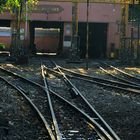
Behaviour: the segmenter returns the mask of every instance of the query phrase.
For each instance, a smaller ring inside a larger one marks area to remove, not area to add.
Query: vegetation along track
[[[95,121],[88,115],[70,103],[62,98],[52,91],[48,90],[51,92],[51,98],[52,102],[57,118],[59,121],[59,129],[61,130],[62,138],[63,139],[69,139],[67,138],[77,139],[81,137],[81,138],[92,139],[116,139],[114,138],[113,138]],[[45,108],[47,108],[48,109],[46,105],[48,101],[44,96],[38,101],[39,96],[42,96],[42,93],[40,93],[36,96],[34,92],[33,95],[30,91],[26,92],[25,93],[23,89],[27,89],[27,86],[23,85],[23,82],[22,84],[22,88],[18,89],[20,90],[28,95],[32,100],[35,104],[39,104],[37,105],[38,109],[40,106],[40,109],[45,119],[47,120],[53,134],[49,136],[52,136],[51,139],[58,139],[55,132],[54,131],[54,124],[52,129],[52,124],[53,124],[50,118],[50,116],[51,116],[49,111],[45,112]],[[19,78],[21,81],[21,79],[29,83],[38,87],[45,92],[47,90],[44,87],[34,82],[20,76],[15,73],[12,73],[9,71],[2,69],[2,70],[11,75],[14,75],[15,78],[16,76],[16,81],[18,78],[18,82],[17,82],[14,80],[14,84],[19,86]],[[10,80],[10,75],[7,80],[12,82],[13,80]],[[43,108],[42,104],[46,104],[45,105]],[[28,86],[32,86],[30,85],[28,84]],[[70,112],[67,110],[71,110]],[[44,99],[44,103],[43,101]],[[75,129],[76,127],[76,131]],[[54,138],[53,136],[54,134]]]
[[[140,87],[140,78],[137,77],[122,70],[116,67],[104,62],[101,62],[99,66],[99,67],[102,71],[106,73],[110,76],[113,77],[113,78],[123,82],[124,83],[130,84],[136,86]],[[112,71],[116,74],[114,74],[108,71]]]
[[[75,79],[82,80],[86,82],[88,82],[101,86],[111,89],[116,90],[120,90],[124,92],[129,93],[139,94],[140,92],[140,87],[137,85],[132,85],[128,83],[120,82],[115,80],[111,80],[102,78],[100,78],[93,76],[83,74],[79,73],[76,72],[62,67],[58,65],[54,68],[54,69],[58,68],[64,72],[67,77]],[[52,69],[48,68],[47,68],[49,72],[50,71],[51,73]]]
[[[54,82],[54,76],[54,75],[58,76],[58,77],[63,79],[64,83],[68,86],[66,87],[62,87],[62,91],[60,88],[61,97],[62,96],[70,102],[75,105],[90,116],[93,120],[99,124],[103,129],[107,131],[108,135],[109,135],[114,139],[119,139],[118,137],[110,127],[103,119],[98,113],[89,103],[80,92],[71,82],[63,72],[62,74],[62,72],[58,67],[59,72],[49,68],[45,66],[43,67],[46,69],[46,73],[50,78],[49,78],[50,80],[48,80],[50,85],[51,85],[51,83],[51,76]],[[54,85],[53,87],[53,85],[51,86],[55,91],[55,87],[57,91],[58,89],[59,86],[55,86],[60,84],[59,78],[58,80],[55,76],[56,82],[56,85]],[[60,87],[65,84],[61,83]],[[51,75],[52,73],[53,75],[53,76]]]

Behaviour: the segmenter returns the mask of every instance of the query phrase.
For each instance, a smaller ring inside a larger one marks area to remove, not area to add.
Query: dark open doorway
[[[10,27],[10,25],[11,21],[9,20],[0,20],[0,27]]]
[[[107,45],[107,24],[105,23],[89,23],[89,50],[88,55],[89,53],[89,58],[95,58],[99,59],[100,58],[104,58],[106,57]],[[79,26],[80,45],[80,52],[81,58],[85,58],[86,52],[86,23],[80,23]]]

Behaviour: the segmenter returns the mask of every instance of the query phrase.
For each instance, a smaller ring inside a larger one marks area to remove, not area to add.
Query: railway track
[[[122,70],[116,67],[104,62],[101,62],[99,66],[100,69],[107,74],[115,79],[116,79],[125,83],[133,85],[140,87],[140,78],[137,77]],[[115,72],[117,74],[110,73],[109,70],[111,70]]]
[[[103,140],[109,139],[107,140],[119,139],[115,133],[111,134],[106,131],[100,124],[95,121],[97,118],[95,120],[88,114],[83,111],[65,99],[54,92],[50,89],[49,88],[47,83],[45,83],[46,80],[44,74],[43,75],[44,71],[42,68],[42,74],[44,81],[45,87],[25,78],[24,78],[19,75],[15,73],[13,73],[2,68],[1,69],[1,70],[9,75],[7,79],[1,77],[1,79],[11,83],[14,84],[15,88],[18,88],[19,91],[25,93],[22,95],[26,94],[27,98],[26,100],[29,99],[34,103],[43,115],[46,120],[46,124],[48,124],[47,129],[48,132],[51,139],[74,139],[78,138],[95,139],[99,139]],[[23,83],[19,85],[19,81],[26,82],[28,82],[28,86],[35,86],[35,88],[39,88],[39,92],[37,93],[36,94],[37,89],[36,90],[34,89],[30,91],[27,91],[27,86],[24,86]],[[50,96],[50,103],[52,107],[52,110],[50,110],[50,105],[47,103],[49,102],[48,95]],[[41,95],[44,93],[40,92],[41,89],[45,93],[45,97]],[[39,103],[37,103],[40,96],[42,96],[43,97],[40,98]],[[14,76],[14,80],[10,79],[13,75]],[[43,107],[42,104],[46,104]],[[53,115],[51,111],[53,111]],[[67,111],[70,110],[72,111]]]
[[[18,102],[21,109],[22,110],[24,110],[24,113],[23,111],[19,111],[23,114],[16,114],[14,112],[20,112],[15,110],[17,109],[14,109],[14,110],[13,114],[15,114],[14,120],[11,118],[12,116],[11,114],[7,115],[6,119],[8,117],[10,118],[9,122],[11,126],[11,129],[9,125],[8,124],[7,131],[7,135],[1,135],[1,139],[3,140],[4,138],[5,137],[9,139],[16,139],[18,138],[25,139],[30,135],[32,136],[28,139],[32,139],[34,136],[34,139],[39,139],[37,138],[42,137],[42,140],[49,139],[50,139],[51,135],[49,137],[48,131],[50,134],[52,133],[47,122],[46,121],[44,117],[40,111],[33,102],[26,94],[28,93],[26,92],[19,86],[18,87],[13,84],[6,79],[0,76],[0,80],[3,84],[4,87],[11,88],[12,90],[13,91],[8,90],[8,94],[7,92],[5,93],[13,96],[8,98],[12,98],[12,97],[17,101],[13,104],[17,104]],[[37,135],[33,136],[29,133],[34,130],[27,130],[29,129],[35,126],[33,125],[36,124],[36,132],[31,132]],[[1,120],[0,127],[4,127],[2,126],[6,124],[2,124],[2,123],[5,118],[1,118]],[[17,133],[16,134],[12,134],[12,133],[16,133],[11,130],[12,129],[16,129],[15,126],[16,126],[18,130],[16,131]],[[29,113],[31,119],[27,119],[27,114]],[[6,100],[5,104],[6,103],[10,102],[11,99],[8,100],[10,101]],[[12,109],[15,108],[15,107],[16,106],[12,104]],[[36,120],[38,123],[38,126],[35,122]],[[42,125],[39,128],[40,123],[40,121]],[[14,90],[16,94],[14,94],[13,90]],[[28,109],[28,106],[30,106],[30,109]],[[24,101],[25,103],[23,104],[22,102]],[[29,124],[33,126],[28,126]],[[44,133],[44,130],[48,130],[46,131]],[[1,91],[1,95],[2,97],[2,93]],[[5,126],[3,129],[5,130]],[[39,131],[37,134],[37,130]],[[17,125],[21,125],[22,126],[19,126]],[[21,131],[22,132],[17,132],[19,131]],[[28,129],[26,128],[27,126],[28,128]],[[24,116],[25,114],[25,118]],[[22,124],[23,122],[24,124]],[[32,113],[34,114],[31,114]],[[17,124],[18,123],[20,124]],[[26,130],[23,130],[24,129]]]
[[[19,75],[14,73],[10,73],[10,71],[5,71],[7,73],[11,75],[9,76],[5,75],[4,77],[4,74],[2,78],[1,76],[0,79],[6,82],[20,93],[28,102],[37,113],[40,119],[43,123],[45,128],[49,135],[49,139],[55,140],[54,132],[52,128],[53,126],[53,121],[51,121],[51,115],[49,111],[48,112],[49,108],[48,101],[46,97],[46,95],[43,90],[42,90],[37,87],[33,86],[29,84],[29,81],[23,82],[24,77],[22,80],[21,80]],[[12,76],[13,74],[14,76],[14,77]],[[4,71],[4,69],[2,70]]]
[[[92,118],[103,127],[103,129],[107,131],[108,135],[109,135],[114,139],[119,139],[118,137],[110,127],[98,113],[89,103],[76,87],[74,86],[67,76],[68,75],[66,75],[57,67],[59,72],[53,70],[45,66],[44,67],[46,70],[47,75],[49,75],[49,73],[52,73],[62,79],[63,79],[63,80],[67,87],[67,91],[65,90],[66,93],[64,95],[60,95],[62,96],[70,102],[75,105],[82,110]]]
[[[54,72],[59,75],[60,74],[55,71],[54,71],[57,67],[58,68],[64,72],[66,76],[68,76],[70,78],[81,80],[86,81],[84,82],[88,82],[101,86],[106,87],[111,89],[120,90],[124,92],[138,94],[140,93],[140,87],[137,85],[132,85],[128,83],[121,82],[113,80],[105,79],[92,76],[79,73],[70,70],[62,67],[58,65],[54,68],[54,70],[53,70],[49,68],[47,68],[48,71],[53,72]]]

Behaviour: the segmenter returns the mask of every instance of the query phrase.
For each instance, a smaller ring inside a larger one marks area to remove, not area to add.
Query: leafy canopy
[[[4,7],[6,4],[6,0],[0,0],[0,12],[2,12],[4,8]]]
[[[29,8],[37,4],[38,0],[0,0],[0,12],[4,11],[6,9],[10,10],[10,12],[14,13],[16,8],[16,11],[18,9],[22,9],[23,7],[23,5],[27,4]]]

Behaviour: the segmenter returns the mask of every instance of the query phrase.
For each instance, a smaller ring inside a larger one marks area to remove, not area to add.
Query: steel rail
[[[140,92],[134,92],[134,91],[133,89],[138,89],[139,91],[140,87],[139,86],[135,86],[128,84],[120,82],[109,80],[99,78],[91,76],[78,73],[62,67],[60,65],[59,68],[64,71],[68,72],[75,76],[79,76],[87,79],[82,79],[82,78],[80,79],[88,82],[96,83],[95,84],[98,84],[102,86],[102,84],[98,83],[99,80],[101,82],[106,82],[110,84],[110,83],[120,86],[122,85],[128,88],[128,87],[133,88],[132,90],[130,91],[126,89],[127,90],[124,90],[122,87],[122,90],[131,92],[138,93]],[[9,70],[3,69],[5,68],[0,67],[0,71],[1,70],[4,72],[9,73],[7,74],[12,75],[21,79],[27,82],[32,83],[32,84],[37,86],[40,87],[42,86],[43,89],[44,87],[38,83],[35,82],[20,75],[19,75],[16,73]],[[77,78],[79,77],[74,77],[70,76],[72,78]],[[105,86],[111,87],[108,85],[103,85]],[[97,82],[97,83],[95,82],[94,81],[97,81]],[[93,81],[92,81],[90,80],[95,80]],[[116,86],[113,87],[116,88]],[[66,75],[68,76],[70,75]],[[89,81],[88,80],[89,78]]]
[[[83,114],[81,110],[82,109],[80,109],[65,99],[57,94],[57,93],[49,89],[50,93],[51,93],[58,97],[63,101],[65,102],[66,100],[66,103],[69,103],[67,104],[77,110],[79,110],[79,113],[80,111],[83,115],[84,117],[84,113],[86,116],[86,121],[88,119],[91,123],[92,124],[93,124],[92,126],[94,127],[94,121],[97,122],[94,120],[92,119],[94,118],[92,118],[85,113],[83,112]],[[40,88],[40,89],[45,91],[45,90],[44,86],[41,85],[33,81],[28,79],[21,76],[16,73],[14,73],[8,70],[8,71],[2,68],[2,70],[10,75],[12,75],[19,78],[20,79],[29,83]],[[99,131],[100,129],[103,130],[105,129],[101,129],[103,128],[99,125],[97,126],[99,126]],[[112,139],[115,140],[120,140],[120,138],[116,139]],[[108,140],[113,140],[111,139],[110,139]]]
[[[88,80],[94,80],[94,81],[106,83],[115,85],[124,87],[129,88],[127,87],[134,89],[140,90],[140,87],[136,85],[133,85],[125,83],[112,80],[102,79],[103,78],[94,77],[89,75],[81,74],[71,70],[64,68],[60,66],[58,66],[60,69],[71,74],[75,76],[84,78]]]
[[[61,74],[63,79],[63,80],[70,89],[69,90],[73,97],[75,97],[79,95],[80,93],[80,92],[74,85],[73,83],[72,85],[72,83],[63,72],[59,69],[54,61],[50,61],[53,63],[51,64],[54,64]]]
[[[32,84],[33,85],[35,85],[42,88],[42,90],[43,88],[46,93],[46,91],[45,87],[35,82],[21,76],[14,72],[12,72],[1,67],[0,66],[0,70],[2,70],[4,72],[9,73],[7,74],[12,75],[21,79]],[[54,121],[53,122],[54,124]],[[58,140],[59,140],[59,139],[58,138]],[[61,140],[61,139],[60,138],[60,140]]]
[[[23,80],[24,81],[31,83],[33,85],[35,85],[39,87],[42,87],[42,89],[45,87],[33,81],[22,76],[16,73],[9,70],[3,69],[5,68],[0,67],[0,70],[8,74],[19,78]]]
[[[99,82],[98,82],[91,80],[79,77],[74,76],[70,76],[70,78],[72,78],[85,81],[86,82],[92,83],[97,85],[106,87],[111,88],[118,90],[121,90],[125,92],[130,92],[136,94],[140,94],[140,91],[133,89],[125,88],[112,85]]]
[[[140,83],[140,78],[137,77],[133,75],[123,71],[123,70],[120,69],[112,65],[110,65],[106,63],[101,62],[104,64],[112,68],[125,75],[126,76],[127,76],[135,80],[138,80]]]
[[[0,79],[7,83],[9,85],[16,90],[23,96],[21,97],[24,97],[27,101],[37,114],[41,120],[47,131],[51,139],[52,140],[56,140],[53,134],[51,129],[50,128],[48,123],[42,114],[36,106],[28,96],[26,96],[26,91],[25,91],[20,87],[18,85],[18,87],[8,81],[2,77],[0,75]]]
[[[105,128],[111,137],[115,140],[119,140],[120,139],[115,133],[112,129],[105,121],[99,114],[91,105],[86,99],[80,92],[77,88],[79,95],[82,99],[92,111],[92,113],[93,111],[97,118],[99,118],[101,120],[102,124]],[[56,72],[52,70],[51,72],[53,72],[58,75],[61,77],[65,74],[63,73],[64,74],[57,72],[55,73]],[[46,69],[51,70],[50,68],[45,67]],[[66,75],[65,76],[66,78]]]
[[[64,98],[59,95],[55,92],[51,90],[50,91],[51,93],[63,101],[64,101],[75,110],[79,112],[80,114],[81,112],[81,114],[86,120],[90,122],[90,126],[91,125],[94,130],[95,128],[95,130],[99,135],[101,138],[101,139],[105,140],[103,139],[107,140],[105,139],[112,140],[121,140],[119,139],[114,139],[109,135],[108,134],[105,129],[92,118],[90,116],[80,109]]]
[[[106,87],[115,89],[124,91],[125,92],[130,92],[136,94],[140,94],[140,91],[137,90],[132,88],[133,89],[129,88],[125,88],[112,85],[97,81],[94,81],[94,79],[91,80],[79,77],[80,76],[74,76],[66,74],[69,78],[74,78],[80,80],[81,80],[92,83],[97,85]],[[52,69],[45,67],[48,71],[55,74],[60,77],[62,77],[61,73]]]
[[[83,111],[68,101],[59,95],[55,92],[50,89],[49,88],[50,93],[51,93],[61,100],[63,102],[67,103],[67,105],[68,105],[74,109],[75,110],[79,112],[88,122],[89,125],[90,123],[91,128],[92,128],[98,133],[99,137],[103,140],[116,140],[112,138],[101,125],[96,122],[96,121]]]
[[[100,69],[106,73],[114,78],[119,80],[125,83],[131,84],[136,86],[140,86],[140,85],[134,82],[129,81],[120,77],[118,77],[115,75],[110,73],[102,67],[100,65],[99,67]]]
[[[44,83],[45,88],[44,89],[47,96],[50,109],[51,112],[51,116],[52,118],[55,131],[56,139],[58,140],[62,140],[62,138],[58,125],[57,120],[55,116],[54,110],[52,104],[51,97],[50,96],[48,84],[47,85],[46,78],[44,72],[44,68],[42,64],[41,66],[41,73]]]

